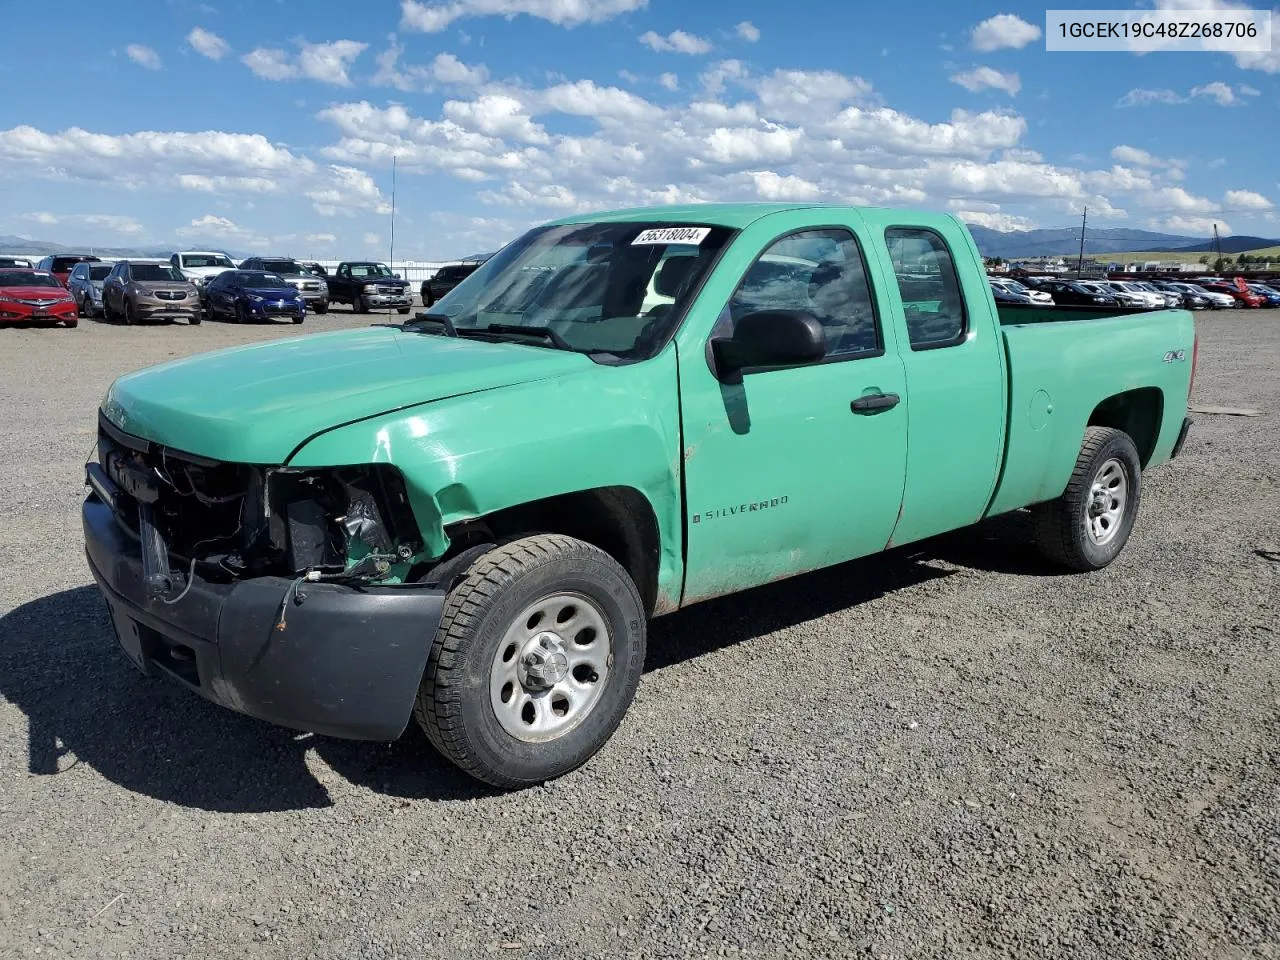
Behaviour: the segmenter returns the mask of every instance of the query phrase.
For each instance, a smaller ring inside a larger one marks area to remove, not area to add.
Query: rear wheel
[[[477,558],[451,590],[431,650],[415,707],[416,719],[437,749],[468,774],[501,788],[525,787],[562,775],[587,762],[612,736],[634,696],[644,663],[647,621],[637,589],[625,570],[606,553],[584,542],[562,535],[536,535],[504,544]]]
[[[1129,435],[1117,429],[1094,426],[1087,428],[1083,444],[1067,488],[1058,499],[1035,506],[1034,511],[1037,547],[1051,560],[1076,571],[1096,570],[1106,566],[1118,556],[1128,539],[1136,519],[1141,493],[1141,467],[1137,449]]]

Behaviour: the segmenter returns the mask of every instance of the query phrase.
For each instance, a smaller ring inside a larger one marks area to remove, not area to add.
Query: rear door
[[[897,333],[911,407],[902,513],[893,535],[893,543],[907,543],[973,523],[983,516],[996,488],[1006,430],[1005,353],[986,274],[968,236],[948,217],[923,217],[917,222],[898,223],[892,211],[868,211],[866,217],[878,223],[881,271]]]
[[[812,212],[769,216],[755,222],[731,245],[681,330],[679,344],[687,543],[684,603],[694,602],[881,550],[890,536],[901,500],[905,467],[907,408],[903,368],[891,336],[883,328],[853,213],[834,215],[830,224],[814,228]],[[720,382],[705,360],[709,336],[728,336],[744,314],[763,310],[805,310],[819,317],[827,333],[827,358],[818,364],[745,370],[739,383]],[[854,404],[876,397],[897,398],[877,405]]]

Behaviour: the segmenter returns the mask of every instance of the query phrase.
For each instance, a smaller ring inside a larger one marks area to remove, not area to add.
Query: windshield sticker
[[[644,230],[632,241],[632,245],[686,244],[699,245],[709,234],[712,228],[706,227],[671,227],[667,228],[653,228]]]

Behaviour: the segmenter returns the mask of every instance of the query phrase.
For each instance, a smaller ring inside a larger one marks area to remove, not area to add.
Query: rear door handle
[[[884,393],[862,397],[851,402],[851,411],[856,414],[875,414],[892,408],[899,404],[900,396],[895,393]]]

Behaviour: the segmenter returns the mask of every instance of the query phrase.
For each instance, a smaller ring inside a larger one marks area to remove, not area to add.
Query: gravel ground
[[[503,796],[460,776],[416,734],[388,746],[297,735],[211,706],[169,683],[140,678],[116,649],[80,551],[81,465],[93,444],[94,408],[113,376],[202,348],[296,334],[292,325],[0,330],[0,394],[11,425],[0,437],[0,477],[8,520],[0,550],[0,957],[292,958],[711,956],[1280,958],[1280,379],[1280,313],[1202,316],[1197,402],[1259,407],[1261,418],[1200,416],[1181,458],[1148,477],[1136,533],[1119,561],[1096,576],[1058,576],[1029,552],[1018,516],[690,610],[653,624],[649,668],[625,725],[588,767],[542,788]],[[344,311],[308,320],[303,332],[369,323]]]

